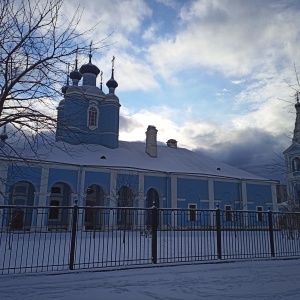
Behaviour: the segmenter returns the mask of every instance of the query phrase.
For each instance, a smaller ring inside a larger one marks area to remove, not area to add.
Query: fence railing
[[[191,209],[141,208],[85,207],[39,206],[0,206],[0,274],[34,272],[90,268],[112,268],[139,265],[154,264],[163,264],[209,260],[251,258],[291,256],[300,256],[300,213],[287,213],[266,211],[262,212],[252,211],[197,210]]]

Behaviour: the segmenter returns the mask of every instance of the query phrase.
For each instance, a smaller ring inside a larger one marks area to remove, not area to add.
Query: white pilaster
[[[177,176],[173,175],[171,175],[171,208],[177,208]],[[176,212],[172,214],[171,219],[171,226],[172,228],[176,228],[177,226],[177,212]]]
[[[40,183],[40,190],[37,196],[38,201],[34,204],[36,205],[41,206],[46,206],[50,204],[51,203],[47,203],[47,197],[49,196],[48,189],[49,171],[49,167],[46,166],[42,168]],[[38,209],[38,211],[36,227],[39,228],[46,230],[47,229],[48,217],[47,209]]]
[[[117,207],[118,205],[117,200],[118,202],[117,195],[117,172],[115,171],[111,171],[110,176],[110,182],[109,201],[109,205],[107,206],[113,207]],[[115,226],[117,226],[117,211],[113,210],[110,210],[109,223],[109,227],[112,228]]]
[[[211,179],[208,179],[208,187],[209,203],[209,209],[212,210],[216,208],[215,206],[214,199],[214,183],[213,179],[209,178]]]
[[[209,204],[209,209],[212,210],[216,209],[215,205],[214,196],[214,182],[212,178],[208,179],[208,188]],[[211,212],[210,217],[210,224],[212,227],[214,226],[215,218]]]
[[[278,211],[277,196],[276,185],[274,184],[271,185],[272,199],[273,207],[273,211]]]
[[[247,183],[244,181],[241,182],[242,199],[243,206],[243,210],[248,210],[248,206],[247,193]]]
[[[242,193],[241,197],[242,195],[243,210],[248,210],[248,206],[247,191],[247,183],[245,181],[241,181],[241,193]],[[248,226],[248,215],[246,212],[244,219],[244,226]]]

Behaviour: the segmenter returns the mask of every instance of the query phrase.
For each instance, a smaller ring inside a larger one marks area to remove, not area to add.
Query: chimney
[[[146,148],[145,150],[148,155],[152,157],[157,157],[157,130],[155,126],[151,125],[149,125],[146,132]]]
[[[177,148],[177,141],[174,139],[169,139],[167,142],[168,147],[175,148]]]

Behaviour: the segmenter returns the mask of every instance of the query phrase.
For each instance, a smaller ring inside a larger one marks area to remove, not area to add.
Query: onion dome
[[[66,85],[62,87],[61,90],[64,95],[69,87],[69,85]]]
[[[62,99],[59,103],[59,107],[60,107],[64,106],[65,102],[64,98],[63,101]]]
[[[113,55],[112,64],[112,72],[111,79],[109,79],[107,83],[106,84],[106,85],[109,89],[109,93],[114,93],[114,91],[118,86],[118,84],[114,78],[114,62],[115,58]]]
[[[73,83],[73,85],[78,85],[78,81],[80,81],[82,77],[82,75],[78,70],[78,57],[77,59],[78,51],[78,47],[76,50],[75,68],[70,74],[70,78],[72,79]]]
[[[114,92],[114,90],[118,87],[118,84],[114,78],[114,71],[112,68],[112,74],[111,79],[108,80],[106,84],[106,86],[109,88],[110,92],[112,88]]]
[[[93,74],[97,76],[100,72],[99,68],[93,64],[91,62],[92,55],[90,52],[89,57],[89,63],[87,64],[82,65],[79,71],[82,74],[89,73]]]
[[[79,81],[80,79],[81,81],[82,75],[77,69],[77,68],[70,73],[70,77],[73,81],[74,79]]]

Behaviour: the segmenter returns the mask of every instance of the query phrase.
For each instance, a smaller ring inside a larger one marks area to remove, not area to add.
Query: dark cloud
[[[130,132],[136,128],[139,127],[143,126],[142,125],[140,122],[135,119],[129,118],[131,117],[126,117],[121,115],[119,119],[120,125],[120,130],[126,132]]]
[[[275,136],[266,131],[255,129],[248,129],[246,130],[240,130],[233,140],[230,142],[216,143],[212,145],[211,149],[205,150],[200,148],[196,150],[201,152],[210,157],[228,164],[261,176],[266,178],[284,181],[285,175],[285,167],[282,153],[287,147],[291,141],[287,138]]]

